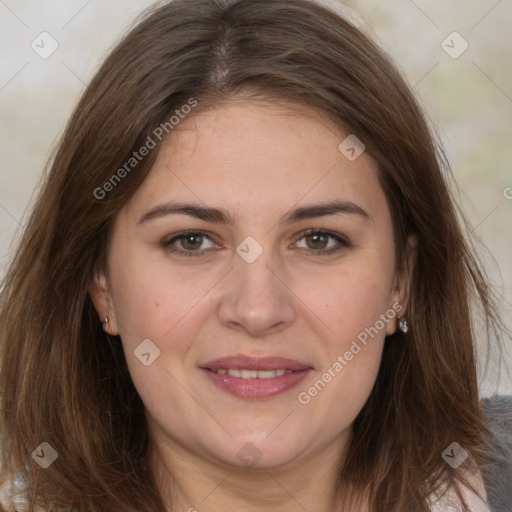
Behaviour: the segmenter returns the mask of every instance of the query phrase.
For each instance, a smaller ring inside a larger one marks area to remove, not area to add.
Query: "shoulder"
[[[472,487],[477,491],[476,493],[466,486],[460,486],[460,492],[468,506],[470,512],[493,512],[489,506],[483,478],[480,471],[464,473],[464,476]],[[455,489],[451,488],[447,489],[444,485],[436,495],[430,499],[431,509],[432,512],[462,512],[464,509]]]
[[[469,506],[471,512],[510,512],[510,503],[512,503],[512,395],[495,395],[481,401],[482,408],[485,415],[489,434],[487,452],[488,461],[479,472],[471,475],[465,475],[481,497],[477,496],[469,489],[465,488],[461,491]],[[454,490],[447,490],[444,495],[432,500],[432,511],[447,512],[463,510]]]
[[[24,492],[25,487],[21,479],[3,478],[5,479],[0,480],[0,512],[47,512],[47,510],[37,505],[31,506]],[[78,512],[74,511],[65,510],[61,508],[57,509],[53,508],[50,510],[57,512]]]
[[[498,512],[509,511],[512,500],[512,395],[495,395],[481,401],[489,432],[488,447],[488,463],[481,469],[491,510]]]
[[[29,504],[23,497],[20,492],[20,481],[4,479],[0,484],[0,512],[24,512],[29,510]]]
[[[47,512],[38,506],[31,507],[29,502],[24,493],[24,487],[22,481],[19,479],[14,479],[4,478],[0,483],[0,512]]]

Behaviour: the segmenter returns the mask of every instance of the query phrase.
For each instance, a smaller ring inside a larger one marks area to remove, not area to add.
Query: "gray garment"
[[[489,506],[492,512],[512,512],[512,396],[501,396],[496,394],[489,398],[482,400],[483,409],[487,417],[488,425],[491,435],[490,442],[492,447],[489,451],[490,459],[489,464],[481,469],[487,494]]]

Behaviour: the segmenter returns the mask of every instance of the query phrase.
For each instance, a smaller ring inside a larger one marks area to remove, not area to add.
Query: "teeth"
[[[284,375],[285,374],[292,373],[292,370],[279,369],[275,370],[269,370],[261,371],[242,369],[243,370],[235,369],[220,369],[216,370],[213,370],[217,373],[222,375],[227,374],[230,376],[239,378],[248,379],[266,379]]]
[[[239,376],[245,379],[254,379],[258,377],[258,371],[252,370],[242,370],[238,373],[240,374]]]

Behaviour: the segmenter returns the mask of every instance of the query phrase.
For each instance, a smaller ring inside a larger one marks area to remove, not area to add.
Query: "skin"
[[[364,153],[352,163],[337,148],[348,134],[306,107],[303,113],[284,107],[240,99],[185,117],[166,140],[149,176],[115,218],[106,274],[97,273],[89,289],[101,320],[108,316],[107,332],[120,335],[132,379],[146,407],[152,450],[151,459],[163,496],[179,510],[324,511],[335,510],[335,477],[352,433],[352,423],[369,396],[378,371],[385,336],[397,330],[396,317],[389,318],[379,332],[306,406],[298,402],[297,394],[310,388],[363,331],[394,305],[406,310],[409,276],[396,274],[391,215],[372,160]],[[219,357],[238,354],[289,357],[314,368],[308,378],[292,389],[271,398],[251,400],[235,397],[213,385],[198,366]],[[234,217],[233,225],[222,225],[181,214],[165,215],[138,224],[139,219],[152,208],[172,200],[225,209]],[[292,208],[333,200],[350,201],[366,211],[368,218],[350,212],[282,224],[278,220]],[[183,230],[203,230],[212,236],[187,243],[187,238],[177,239],[171,246],[185,251],[203,250],[203,255],[188,257],[173,254],[162,245]],[[161,350],[160,356],[147,367],[134,356],[134,349],[147,338]],[[247,263],[234,250],[249,235],[264,249],[255,262]],[[249,468],[236,455],[247,442],[255,446],[262,458]],[[329,237],[318,240],[301,232],[312,228],[328,230],[349,240],[348,247]],[[322,256],[320,251],[339,246],[341,251]]]

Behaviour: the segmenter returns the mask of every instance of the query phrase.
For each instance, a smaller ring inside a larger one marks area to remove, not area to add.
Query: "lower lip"
[[[306,377],[313,369],[306,369],[266,379],[260,379],[256,378],[250,379],[245,379],[238,377],[233,377],[227,374],[219,374],[206,368],[200,368],[212,382],[222,389],[240,398],[251,399],[268,398],[284,392],[294,387]]]

